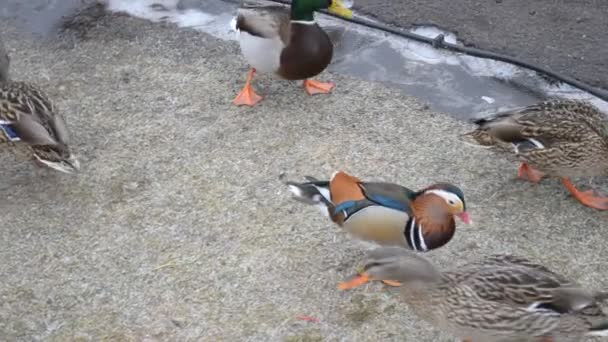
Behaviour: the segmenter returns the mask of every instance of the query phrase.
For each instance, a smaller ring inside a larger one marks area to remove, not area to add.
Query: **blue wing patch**
[[[0,124],[0,128],[4,134],[8,139],[11,142],[19,141],[21,140],[13,128],[8,124]]]
[[[336,214],[340,213],[344,211],[347,211],[352,208],[356,206],[357,202],[355,201],[349,200],[351,201],[346,201],[341,203],[334,208],[334,214]]]
[[[377,195],[371,195],[367,197],[372,201],[377,203],[385,207],[402,211],[407,211],[406,205],[405,207],[403,203],[402,203],[391,198],[383,196]]]

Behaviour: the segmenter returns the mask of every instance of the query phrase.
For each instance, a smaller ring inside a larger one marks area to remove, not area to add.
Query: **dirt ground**
[[[514,179],[516,165],[488,151],[461,144],[456,136],[471,127],[442,113],[434,113],[394,89],[326,72],[319,77],[339,84],[331,96],[308,97],[298,84],[258,77],[254,87],[267,98],[256,108],[235,108],[230,102],[243,83],[247,68],[235,44],[222,42],[204,34],[122,16],[110,16],[88,27],[88,33],[38,41],[17,31],[11,21],[0,22],[1,33],[12,55],[14,79],[34,81],[46,88],[68,120],[75,151],[81,157],[82,173],[72,176],[37,170],[33,164],[5,150],[0,153],[0,261],[0,336],[7,341],[411,341],[427,342],[452,340],[414,317],[394,292],[376,283],[348,292],[337,291],[336,283],[352,274],[365,249],[317,214],[316,209],[291,200],[278,175],[295,180],[307,175],[326,177],[339,168],[366,179],[392,181],[417,189],[438,181],[450,181],[463,188],[474,225],[459,226],[453,242],[428,256],[446,268],[496,252],[517,253],[547,264],[591,288],[604,288],[608,279],[606,214],[579,206],[554,179],[535,186]],[[606,181],[597,179],[594,185],[608,191]],[[315,317],[319,322],[300,321],[299,316]]]
[[[454,0],[450,1],[430,0],[356,0],[355,7],[358,11],[376,17],[382,21],[404,27],[430,24],[455,33],[465,44],[516,57],[544,67],[598,87],[608,90],[608,37],[605,32],[608,25],[608,2],[600,0],[582,0],[576,1],[566,0],[544,1],[512,0]]]

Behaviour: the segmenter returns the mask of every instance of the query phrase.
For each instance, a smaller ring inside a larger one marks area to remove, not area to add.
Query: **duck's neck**
[[[310,8],[310,4],[304,1],[304,2],[297,0],[293,0],[291,6],[291,13],[290,18],[292,22],[304,23],[308,24],[309,23],[315,23],[314,14],[314,10]]]
[[[433,204],[431,198],[428,203],[426,198],[421,197],[416,199],[412,202],[412,215],[406,226],[405,233],[405,237],[411,248],[416,250],[425,251],[441,247],[451,240],[455,232],[455,222],[453,216]]]

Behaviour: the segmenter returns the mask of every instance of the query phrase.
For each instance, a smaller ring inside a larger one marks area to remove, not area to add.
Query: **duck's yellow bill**
[[[351,10],[346,7],[345,6],[341,0],[332,0],[331,4],[328,9],[329,12],[342,17],[351,19],[353,15]]]

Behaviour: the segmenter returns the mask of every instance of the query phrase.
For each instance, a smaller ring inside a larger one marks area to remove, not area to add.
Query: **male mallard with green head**
[[[518,172],[518,176],[533,182],[539,182],[544,175],[561,178],[562,183],[575,198],[585,205],[599,210],[608,210],[608,198],[596,196],[592,190],[580,191],[567,179],[572,177],[608,175],[608,117],[591,104],[582,101],[560,100],[550,100],[537,104],[498,113],[486,118],[479,119],[473,122],[479,126],[473,131],[464,135],[471,137],[480,145],[497,147],[514,153],[521,162]]]
[[[327,8],[329,12],[346,17],[351,17],[352,13],[345,7],[340,0],[293,0],[290,9],[278,6],[243,5],[238,10],[236,21],[236,30],[242,53],[251,67],[244,87],[234,100],[233,104],[253,106],[262,99],[251,87],[251,81],[256,71],[267,73],[273,72],[285,80],[304,80],[304,87],[308,94],[327,93],[333,88],[334,84],[315,81],[310,79],[323,71],[331,62],[333,51],[333,46],[326,32],[315,22],[314,11]]]
[[[397,246],[420,252],[424,252],[442,247],[452,239],[456,230],[455,216],[466,223],[470,223],[462,190],[452,184],[440,183],[429,186],[419,191],[414,191],[397,184],[381,182],[365,182],[342,171],[337,171],[328,181],[321,181],[307,176],[308,182],[303,183],[291,182],[286,183],[296,200],[318,206],[326,216],[355,238],[385,246]]]
[[[30,149],[35,160],[48,167],[62,172],[69,173],[79,170],[79,162],[71,152],[68,144],[69,134],[63,117],[58,113],[46,94],[35,86],[27,83],[9,80],[9,69],[10,59],[1,41],[0,43],[0,145],[9,144],[25,143]]]
[[[385,247],[370,251],[364,262],[363,272],[338,286],[344,290],[358,286],[368,278],[380,280],[388,279],[402,282],[401,293],[404,300],[417,316],[445,331],[468,342],[542,342],[579,341],[586,336],[608,336],[608,318],[600,307],[608,297],[607,293],[588,290],[543,266],[521,257],[510,255],[491,255],[479,261],[454,268],[448,271],[440,271],[427,259],[419,254],[400,248]]]

